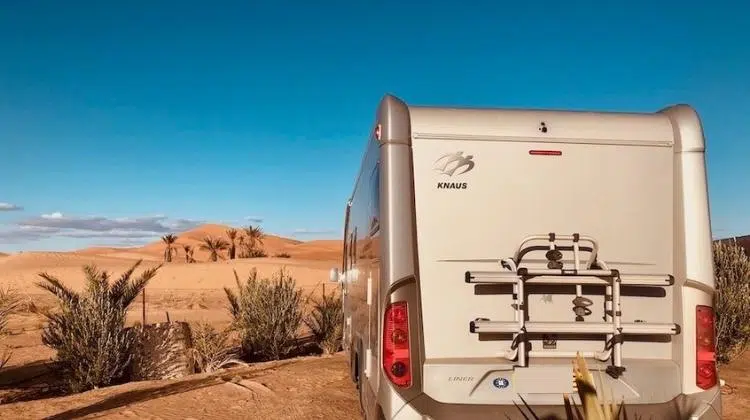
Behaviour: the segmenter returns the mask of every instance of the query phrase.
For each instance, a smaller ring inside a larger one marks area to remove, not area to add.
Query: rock
[[[239,384],[240,385],[258,394],[262,394],[272,396],[276,394],[273,391],[264,385],[260,383],[253,381],[245,379],[240,381]]]

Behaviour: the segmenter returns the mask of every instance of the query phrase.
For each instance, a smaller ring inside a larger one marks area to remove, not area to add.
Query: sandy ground
[[[136,382],[65,397],[0,405],[0,419],[73,419],[96,418],[119,419],[222,419],[332,419],[351,420],[359,417],[359,404],[354,387],[343,367],[348,363],[345,356],[340,353],[333,356],[301,358],[260,364],[245,368],[235,368],[212,374],[200,374],[177,380]]]
[[[253,419],[262,418],[285,419],[361,419],[355,389],[348,376],[348,362],[343,354],[326,357],[310,357],[263,364],[211,374],[195,375],[180,380],[131,383],[64,397],[55,396],[43,382],[46,364],[55,354],[41,343],[42,319],[38,315],[24,313],[11,318],[11,334],[2,341],[15,350],[10,363],[0,374],[0,408],[0,419],[138,418],[143,419]],[[329,269],[338,265],[342,244],[337,241],[302,242],[270,235],[264,242],[269,258],[207,261],[207,253],[196,249],[195,256],[199,263],[185,264],[183,252],[178,253],[173,262],[163,265],[146,290],[146,317],[148,323],[170,320],[207,321],[218,326],[228,323],[229,319],[223,287],[235,288],[234,269],[242,280],[254,267],[262,277],[269,276],[284,267],[308,294],[318,294],[327,281]],[[163,258],[164,245],[159,242],[139,248],[93,248],[72,252],[26,252],[0,256],[0,285],[10,285],[41,307],[54,304],[48,293],[36,287],[39,272],[49,272],[76,290],[84,287],[81,265],[93,263],[117,276],[139,259],[143,260],[141,269],[158,265]],[[744,419],[750,410],[750,352],[720,371],[728,386],[724,397],[725,419]],[[182,243],[197,247],[201,237],[223,235],[226,226],[208,225],[179,235],[177,248],[182,252]],[[143,309],[140,296],[129,312],[129,323],[141,319]],[[20,395],[41,398],[23,402],[9,402]],[[288,253],[292,258],[273,258],[280,253]]]

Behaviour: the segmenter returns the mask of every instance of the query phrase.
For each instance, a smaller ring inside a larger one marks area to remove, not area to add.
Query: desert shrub
[[[324,294],[321,299],[313,299],[312,309],[304,321],[312,333],[316,343],[324,353],[332,354],[340,350],[343,331],[343,310],[341,297],[334,291],[330,295]]]
[[[291,258],[291,255],[289,253],[283,252],[282,253],[278,253],[274,255],[274,257],[279,258]]]
[[[581,410],[568,394],[563,394],[562,398],[566,413],[565,420],[613,420],[622,418],[627,419],[629,418],[625,410],[624,400],[618,404],[612,399],[602,398],[598,395],[612,395],[611,390],[601,389],[597,390],[596,382],[583,357],[578,352],[573,362],[573,388],[578,395],[582,404]],[[532,418],[540,418],[522,396],[519,395],[523,405],[515,404],[525,419],[529,418],[524,411],[524,407],[530,413]],[[636,420],[642,418],[635,415]]]
[[[133,347],[135,343],[135,330],[125,328],[125,319],[128,307],[155,275],[159,267],[146,270],[138,277],[131,280],[133,273],[141,261],[138,261],[115,281],[110,283],[110,274],[105,271],[99,271],[94,265],[88,265],[83,268],[86,286],[82,294],[68,288],[58,279],[47,273],[38,274],[44,280],[37,285],[48,291],[56,297],[59,305],[59,312],[44,311],[43,315],[47,318],[47,323],[42,332],[42,342],[57,351],[57,360],[71,391],[78,392],[117,383],[124,378],[133,357]]]
[[[209,323],[198,323],[192,327],[192,335],[193,347],[191,351],[192,356],[200,372],[212,372],[230,365],[243,363],[238,359],[240,350],[230,346],[229,340],[231,331],[230,329],[217,330],[214,326]]]
[[[303,316],[301,307],[302,291],[296,287],[296,281],[282,268],[269,279],[259,279],[254,268],[243,285],[240,281],[235,270],[234,272],[237,287],[237,294],[225,287],[230,312],[233,319],[233,327],[239,333],[243,355],[252,359],[277,360],[289,354],[296,346],[298,331],[302,324]]]
[[[717,362],[724,364],[738,356],[746,349],[750,339],[750,258],[745,254],[744,249],[735,243],[727,242],[715,242],[713,246],[714,264],[714,272],[716,280],[715,309],[716,317],[717,353]]]
[[[242,258],[263,258],[268,256],[266,252],[262,249],[256,248],[252,249],[250,249],[244,250],[242,254]]]
[[[8,334],[7,326],[10,316],[19,311],[23,302],[19,294],[15,290],[8,287],[9,288],[0,288],[0,340]],[[12,350],[4,345],[0,349],[0,370],[8,363],[12,354]]]

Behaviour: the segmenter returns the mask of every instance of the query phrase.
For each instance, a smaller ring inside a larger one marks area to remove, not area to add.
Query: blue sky
[[[690,103],[700,112],[706,133],[712,219],[715,236],[750,233],[749,138],[745,127],[750,109],[750,32],[745,23],[750,3],[637,1],[604,6],[602,2],[506,2],[287,1],[69,2],[28,0],[2,3],[0,18],[0,204],[0,251],[77,248],[94,244],[138,244],[168,230],[183,229],[205,221],[239,225],[258,219],[265,231],[304,239],[340,236],[344,201],[350,192],[378,100],[388,91],[412,103],[486,106],[654,111],[673,103]]]

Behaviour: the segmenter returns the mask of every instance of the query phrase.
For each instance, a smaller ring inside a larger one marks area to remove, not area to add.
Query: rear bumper
[[[683,394],[665,403],[655,404],[634,404],[625,406],[627,418],[638,418],[638,417],[669,420],[697,419],[704,420],[720,420],[722,410],[719,386],[707,391],[689,395]],[[423,393],[397,412],[393,420],[428,420],[459,419],[466,420],[496,418],[525,419],[518,408],[512,405],[487,405],[447,404],[438,402]],[[540,419],[551,415],[555,418],[566,419],[565,407],[561,406],[531,406]],[[524,407],[524,413],[528,416],[528,412]]]

